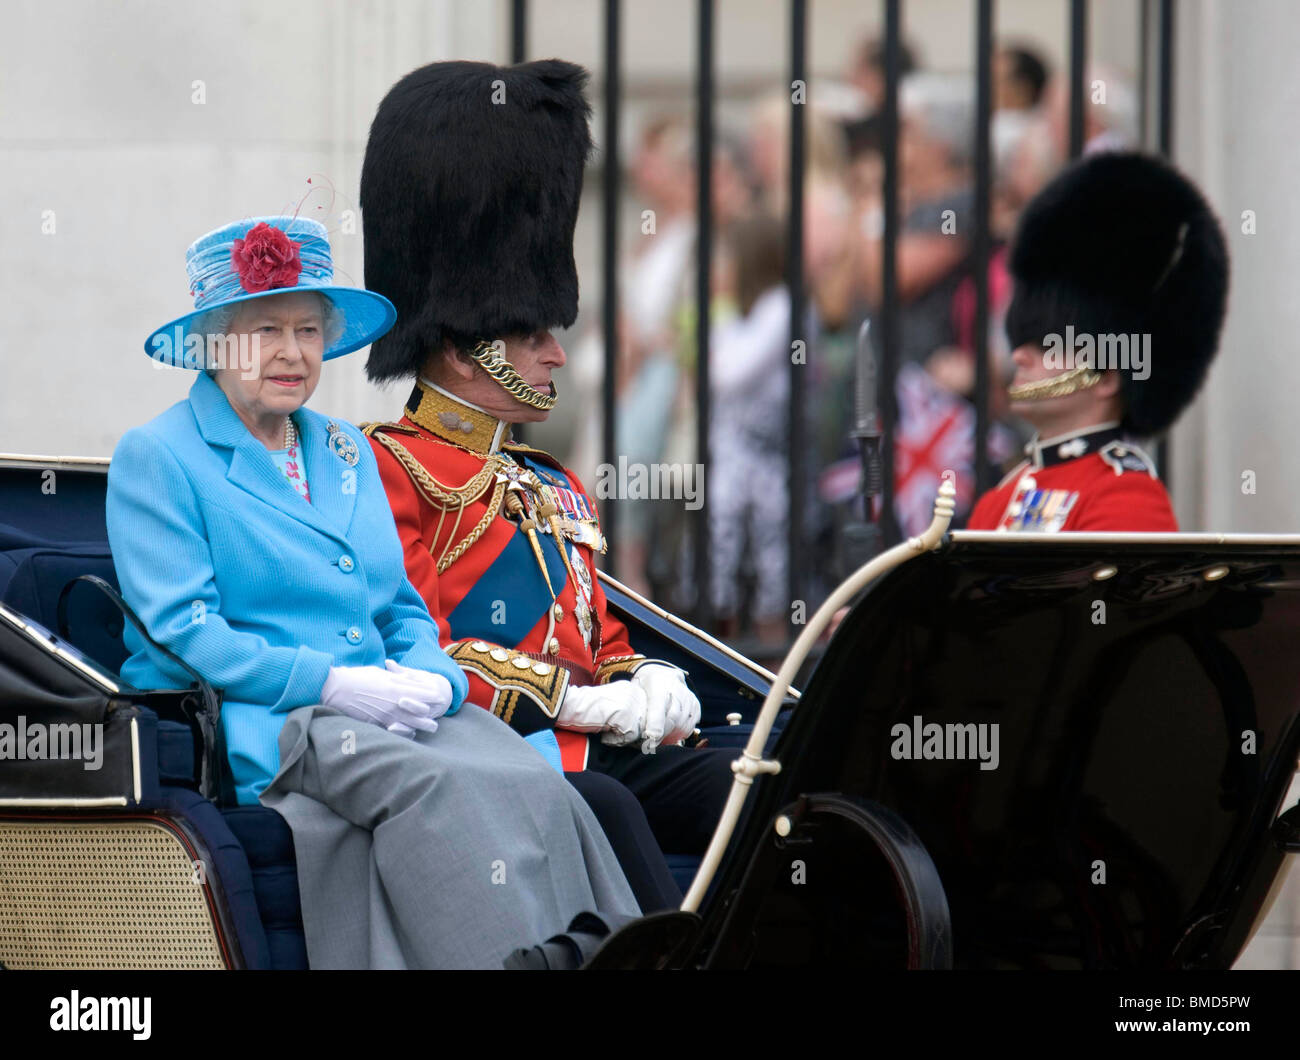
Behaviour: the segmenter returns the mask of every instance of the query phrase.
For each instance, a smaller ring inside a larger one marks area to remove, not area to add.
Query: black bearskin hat
[[[1077,335],[1150,335],[1149,375],[1143,381],[1121,371],[1125,429],[1145,438],[1167,430],[1195,396],[1215,355],[1225,313],[1229,271],[1227,247],[1220,225],[1198,188],[1160,158],[1129,152],[1105,152],[1083,158],[1054,179],[1025,207],[1012,248],[1010,262],[1014,291],[1006,326],[1012,347],[1041,342],[1047,334],[1064,335],[1069,324]]]
[[[367,364],[367,376],[375,382],[415,375],[446,338],[458,344],[571,325],[577,316],[578,282],[572,245],[585,164],[591,149],[590,106],[583,93],[589,73],[578,65],[551,58],[512,66],[462,61],[435,63],[411,72],[392,87],[380,104],[370,131],[361,177],[366,287],[391,299],[398,313],[396,327],[372,345]]]

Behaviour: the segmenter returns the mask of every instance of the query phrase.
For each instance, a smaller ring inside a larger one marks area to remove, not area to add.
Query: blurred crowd
[[[694,584],[692,515],[679,500],[621,499],[617,527],[619,577],[671,609],[690,614],[706,590],[716,632],[780,647],[789,637],[792,604],[787,586],[790,362],[790,302],[786,282],[790,97],[780,91],[749,104],[740,126],[718,128],[712,168],[713,249],[710,316],[710,472],[705,500],[712,574],[708,587]],[[897,310],[900,333],[893,517],[905,535],[927,526],[942,473],[957,473],[959,523],[974,502],[976,293],[972,248],[974,232],[974,77],[930,71],[906,45],[901,58],[899,149],[899,233],[896,255]],[[807,299],[802,497],[807,614],[852,567],[844,528],[862,517],[859,456],[853,439],[855,355],[861,325],[877,316],[881,302],[884,54],[879,41],[864,41],[842,83],[812,86],[806,106],[803,264]],[[641,231],[622,240],[616,450],[631,464],[683,466],[696,462],[695,126],[688,110],[655,114],[640,130],[629,165],[627,194],[640,216]],[[1029,434],[1005,413],[1005,386],[1013,369],[1002,324],[1011,293],[1005,255],[1021,209],[1068,159],[1068,91],[1063,79],[1032,46],[1004,42],[995,53],[993,69],[991,255],[988,265],[991,421],[988,448],[991,474],[1017,454]],[[1092,70],[1085,116],[1085,152],[1137,144],[1137,99],[1130,85],[1108,71]],[[599,417],[588,417],[573,457],[576,467],[594,469],[600,459]]]

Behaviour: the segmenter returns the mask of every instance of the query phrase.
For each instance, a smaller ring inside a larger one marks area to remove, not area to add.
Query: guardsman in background
[[[402,540],[408,574],[438,624],[443,646],[470,678],[469,702],[494,712],[523,735],[553,730],[565,772],[594,771],[616,778],[636,795],[662,848],[671,853],[702,853],[720,816],[732,780],[730,751],[682,747],[701,717],[683,670],[634,652],[625,625],[609,612],[593,560],[606,547],[593,500],[575,474],[545,452],[511,443],[510,424],[544,420],[557,399],[553,373],[566,359],[550,329],[574,323],[579,287],[571,248],[586,160],[591,147],[585,69],[567,62],[547,60],[507,67],[467,62],[433,63],[400,80],[382,101],[370,132],[361,183],[367,287],[388,297],[398,309],[397,326],[371,349],[366,371],[373,382],[415,378],[401,421],[367,428]]]
[[[1101,153],[1074,164],[1047,186],[1026,208],[1012,250],[1013,299],[1006,318],[1016,371],[1009,393],[1011,411],[1036,427],[1037,435],[1026,448],[1028,458],[978,501],[966,528],[973,530],[1174,532],[1178,529],[1169,498],[1150,457],[1134,442],[1166,432],[1195,396],[1214,357],[1225,312],[1229,270],[1226,243],[1218,222],[1198,189],[1162,160],[1134,153]]]

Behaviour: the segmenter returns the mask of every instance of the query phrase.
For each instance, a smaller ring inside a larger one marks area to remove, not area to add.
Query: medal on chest
[[[526,499],[532,488],[531,482],[534,478],[527,469],[506,459],[499,457],[495,457],[495,477],[498,482],[506,482],[506,489],[519,491]]]
[[[592,504],[585,495],[571,489],[541,482],[538,488],[542,504],[553,506],[557,513],[556,523],[561,534],[571,541],[603,554],[606,550],[606,541],[600,530]],[[548,525],[543,532],[551,532]]]
[[[1038,489],[1033,478],[1023,478],[1017,485],[999,528],[1011,531],[1046,532],[1057,532],[1062,529],[1079,496],[1077,491],[1057,489]]]
[[[594,609],[593,588],[591,576],[582,554],[576,545],[571,543],[569,547],[570,553],[570,566],[573,572],[575,583],[575,618],[585,645],[590,649],[594,625]]]
[[[521,518],[520,527],[526,530],[553,599],[558,596],[557,588],[551,584],[536,534],[550,535],[574,587],[573,617],[585,645],[589,651],[599,628],[595,613],[593,580],[581,546],[605,548],[604,537],[600,535],[592,504],[584,494],[542,480],[531,468],[503,459],[496,472],[497,479],[516,500],[510,503]]]
[[[563,537],[576,544],[585,546],[603,554],[607,548],[606,540],[600,530],[593,504],[585,494],[544,480],[529,468],[503,460],[497,478],[506,481],[506,489],[518,491],[527,515],[537,521],[537,528],[540,533],[551,534],[556,527]]]

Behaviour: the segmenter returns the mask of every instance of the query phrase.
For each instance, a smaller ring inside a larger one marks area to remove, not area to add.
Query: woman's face
[[[218,369],[216,380],[240,418],[246,422],[272,420],[291,414],[307,402],[318,384],[324,348],[324,327],[323,296],[314,292],[292,292],[246,302],[240,306],[228,329],[228,335],[248,342],[252,354],[251,369],[246,371],[238,366]]]

